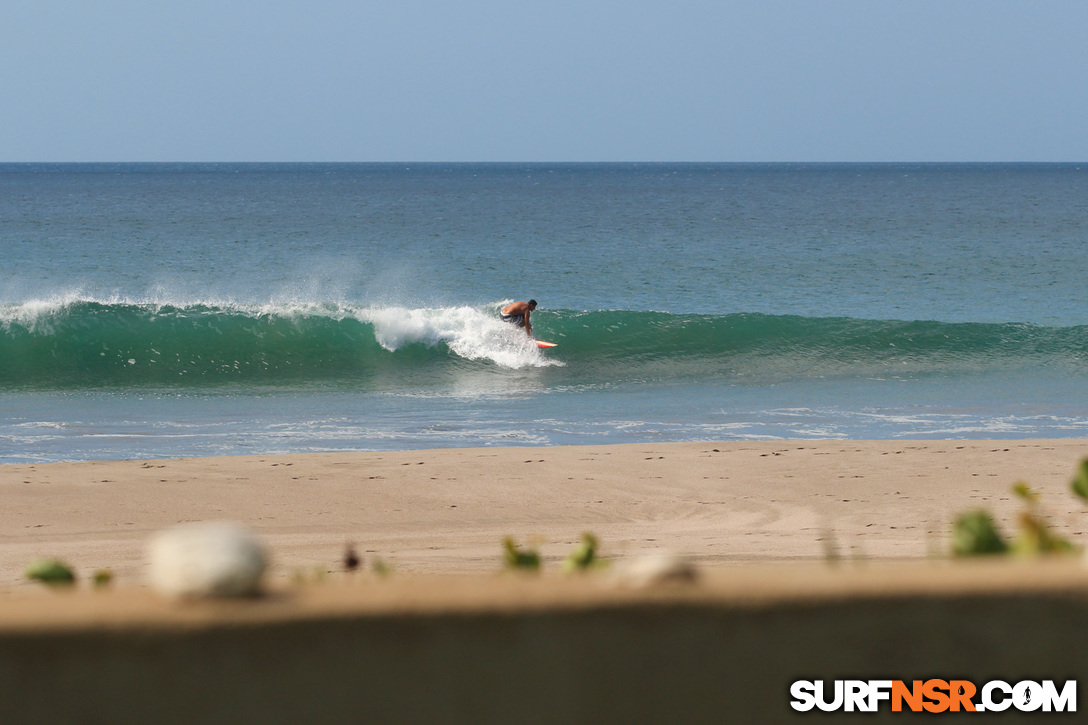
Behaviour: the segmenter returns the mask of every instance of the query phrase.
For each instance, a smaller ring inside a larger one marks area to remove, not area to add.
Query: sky
[[[120,0],[7,2],[0,12],[0,161],[599,161],[1088,161],[1088,99],[1083,78],[1088,66],[1088,3],[1083,0],[180,0],[168,3]]]

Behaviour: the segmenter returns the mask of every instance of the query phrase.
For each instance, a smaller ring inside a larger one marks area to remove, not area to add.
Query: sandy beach
[[[808,441],[467,449],[0,466],[0,487],[6,503],[0,514],[0,585],[23,588],[22,569],[35,556],[56,556],[84,572],[111,568],[119,585],[142,581],[145,542],[153,532],[180,522],[221,519],[243,523],[258,534],[271,552],[274,578],[317,567],[336,572],[347,541],[366,558],[379,558],[400,573],[452,574],[495,571],[501,567],[501,540],[508,535],[540,549],[547,567],[565,556],[587,530],[601,539],[603,556],[622,557],[663,550],[688,557],[705,566],[818,561],[832,555],[855,560],[916,559],[947,554],[950,524],[957,512],[988,507],[1008,531],[1021,504],[1010,495],[1011,485],[1023,480],[1042,493],[1042,509],[1056,528],[1076,538],[1088,529],[1088,510],[1067,488],[1075,467],[1088,452],[1088,440]]]
[[[1067,645],[1088,623],[1088,572],[1079,559],[960,561],[948,557],[950,522],[959,511],[990,509],[1008,534],[1022,505],[1009,491],[1020,480],[1042,493],[1040,511],[1058,531],[1082,543],[1088,523],[1087,508],[1069,490],[1069,480],[1088,447],[1084,440],[955,441],[937,440],[722,443],[475,449],[0,466],[0,489],[5,497],[0,544],[0,694],[11,722],[506,722],[792,722],[789,684],[800,679],[965,677],[980,686],[990,680],[1067,682],[1088,673],[1084,649]],[[257,532],[273,559],[268,597],[233,601],[171,603],[147,589],[144,547],[152,532],[182,522],[210,519],[239,521]],[[588,530],[602,540],[602,554],[621,565],[647,552],[671,551],[696,563],[695,581],[637,588],[610,573],[562,578],[557,564]],[[24,564],[42,554],[66,559],[83,577],[102,567],[115,572],[114,587],[61,594],[21,580]],[[544,555],[545,576],[500,575],[502,538],[510,534]],[[394,568],[392,577],[345,573],[340,562],[346,542],[353,542],[366,565],[378,558]],[[876,719],[898,716],[885,704]]]

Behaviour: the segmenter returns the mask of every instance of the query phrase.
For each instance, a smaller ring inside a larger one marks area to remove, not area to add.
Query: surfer
[[[502,308],[501,313],[502,320],[516,325],[516,326],[525,328],[526,334],[531,337],[532,329],[530,318],[531,312],[537,308],[537,301],[531,299],[527,302],[522,301],[514,302]]]

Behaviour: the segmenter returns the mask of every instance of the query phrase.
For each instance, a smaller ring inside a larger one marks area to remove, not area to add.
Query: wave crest
[[[50,388],[140,385],[172,386],[189,384],[334,382],[380,389],[449,383],[467,374],[551,368],[547,384],[565,387],[696,380],[762,384],[831,377],[877,378],[972,374],[1013,370],[1048,371],[1062,375],[1088,376],[1088,328],[1006,324],[816,318],[759,314],[687,315],[656,312],[541,310],[534,314],[537,330],[561,347],[543,354],[522,333],[497,318],[498,305],[432,308],[297,302],[254,304],[209,301],[175,304],[159,301],[61,298],[0,306],[0,386]]]
[[[185,305],[127,300],[97,300],[63,297],[0,306],[0,383],[13,386],[64,387],[87,385],[172,384],[237,381],[362,380],[396,370],[408,375],[415,369],[477,361],[509,369],[552,366],[561,363],[542,354],[522,333],[505,324],[487,310],[468,307],[444,308],[367,307],[330,303],[295,303],[250,305],[199,302]]]

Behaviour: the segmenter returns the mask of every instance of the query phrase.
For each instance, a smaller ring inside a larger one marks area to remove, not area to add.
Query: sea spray
[[[410,309],[401,307],[365,308],[357,313],[358,318],[374,325],[376,341],[390,353],[412,344],[423,344],[429,347],[444,344],[459,357],[469,360],[490,361],[504,368],[515,369],[563,364],[541,354],[521,332],[491,315],[471,307]]]

